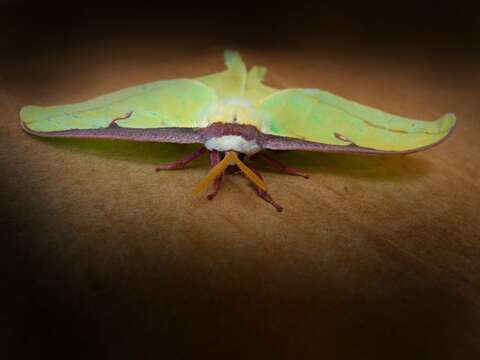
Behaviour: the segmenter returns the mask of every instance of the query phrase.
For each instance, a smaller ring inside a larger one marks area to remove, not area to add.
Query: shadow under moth
[[[267,71],[265,67],[253,66],[248,71],[238,52],[226,50],[225,55],[226,70],[220,72],[191,79],[162,80],[128,88],[75,104],[43,107],[37,106],[24,106],[20,113],[22,128],[30,134],[44,137],[120,139],[138,141],[203,144],[195,152],[180,160],[158,166],[157,170],[179,169],[204,154],[208,154],[212,168],[194,189],[196,193],[203,191],[213,182],[213,191],[207,196],[211,201],[217,193],[224,173],[242,173],[253,183],[257,194],[281,212],[283,208],[273,200],[261,175],[251,164],[251,160],[262,159],[274,167],[289,174],[309,177],[298,170],[284,164],[269,155],[263,150],[291,150],[370,154],[405,154],[427,149],[440,143],[451,133],[456,121],[454,114],[447,114],[435,121],[414,120],[394,115],[350,101],[323,90],[311,88],[299,88],[277,89],[263,84]]]

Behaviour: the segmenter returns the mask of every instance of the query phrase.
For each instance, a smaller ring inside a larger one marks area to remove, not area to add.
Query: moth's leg
[[[217,176],[213,182],[213,191],[209,194],[208,194],[206,199],[211,200],[215,197],[218,192],[219,191],[223,175],[223,173],[218,176]],[[209,152],[210,163],[212,167],[213,167],[218,164],[221,160],[221,156],[220,152],[213,150]]]
[[[165,170],[173,170],[180,169],[184,167],[190,162],[196,159],[208,151],[205,147],[201,147],[185,157],[179,160],[159,165],[156,167],[156,171]]]
[[[277,202],[275,202],[268,192],[261,189],[255,186],[255,190],[257,195],[264,200],[272,205],[278,212],[282,212],[284,207],[280,206]],[[263,178],[259,172],[259,171],[254,168],[250,166],[249,167],[259,178],[263,180]]]
[[[267,154],[263,153],[256,153],[249,159],[253,160],[256,158],[261,158],[265,159],[267,163],[268,163],[272,166],[288,174],[304,177],[305,179],[309,179],[309,175],[304,173],[297,169],[289,166],[273,158]]]

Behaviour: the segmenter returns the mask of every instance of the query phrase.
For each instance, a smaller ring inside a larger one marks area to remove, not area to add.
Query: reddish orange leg
[[[258,153],[249,158],[253,160],[260,157],[264,159],[271,165],[279,170],[291,175],[299,176],[303,177],[308,180],[309,176],[309,175],[304,173],[297,169],[289,166],[273,158],[267,154],[263,153]]]
[[[159,165],[156,167],[156,171],[165,170],[174,170],[183,168],[190,162],[196,159],[208,151],[205,147],[201,147],[193,152],[182,159],[168,163],[163,164]]]
[[[255,190],[258,196],[264,200],[272,205],[278,212],[282,212],[284,208],[277,203],[276,203],[267,191],[265,191],[255,186]],[[256,169],[251,166],[248,167],[259,177],[259,178],[263,180],[263,178],[260,173]]]
[[[207,195],[207,200],[212,200],[217,194],[220,188],[221,180],[222,182],[223,173],[220,174],[220,175],[216,177],[213,183],[213,190],[211,193]],[[213,167],[217,165],[221,160],[220,152],[213,150],[209,152],[210,163],[212,167]]]

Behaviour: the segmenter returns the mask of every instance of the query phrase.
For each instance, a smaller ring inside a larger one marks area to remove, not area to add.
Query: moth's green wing
[[[221,72],[195,78],[199,81],[215,89],[219,96],[227,98],[236,98],[240,97],[247,98],[252,104],[257,105],[261,100],[279,90],[262,84],[267,72],[267,67],[257,66],[253,66],[248,72],[245,64],[240,55],[237,51],[226,50],[224,56],[227,69]]]
[[[262,84],[265,78],[267,73],[267,68],[262,66],[254,65],[249,71],[247,75],[247,79],[245,91],[245,96],[256,106],[260,105],[262,100],[278,91],[278,89]]]
[[[247,77],[246,67],[238,52],[226,50],[225,55],[226,70],[194,79],[183,79],[159,81],[132,87],[105,95],[86,101],[74,104],[42,107],[38,106],[27,106],[22,108],[20,114],[23,128],[31,133],[48,136],[59,135],[66,136],[68,131],[75,131],[76,136],[86,136],[86,132],[80,132],[76,130],[89,130],[106,129],[110,127],[114,118],[125,117],[114,124],[123,129],[153,129],[184,128],[201,128],[209,125],[208,116],[217,105],[220,97],[235,97],[242,96],[245,92]],[[115,131],[115,137],[130,137],[131,133]],[[114,133],[105,131],[100,134],[104,137]]]
[[[244,95],[247,77],[246,67],[240,55],[237,51],[226,50],[224,53],[225,63],[227,69],[221,72],[207,75],[196,78],[196,80],[214,89],[220,97],[238,97]]]
[[[22,108],[20,115],[24,128],[36,132],[43,132],[66,131],[74,129],[99,129],[106,128],[111,124],[112,120],[130,113],[129,117],[116,123],[119,127],[128,128],[167,128],[171,127],[190,128],[200,127],[207,122],[204,119],[210,108],[215,104],[217,97],[215,90],[195,80],[181,79],[173,80],[159,81],[129,88],[98,97],[90,100],[74,104],[42,107],[38,106],[27,106]]]
[[[258,107],[262,118],[262,132],[266,134],[297,139],[327,145],[325,149],[335,151],[339,149],[354,152],[370,152],[357,150],[369,150],[381,152],[411,152],[420,150],[438,143],[446,137],[455,125],[456,120],[454,114],[448,114],[435,121],[426,121],[409,119],[391,114],[353,102],[327,92],[315,89],[287,89],[275,93],[262,100]]]

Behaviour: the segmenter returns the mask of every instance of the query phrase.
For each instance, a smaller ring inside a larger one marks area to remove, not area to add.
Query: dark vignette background
[[[473,170],[462,174],[462,163],[448,165],[450,174],[457,172],[469,181],[463,189],[453,180],[444,181],[465,202],[451,206],[450,224],[440,227],[427,222],[386,239],[367,227],[357,227],[368,241],[359,245],[350,233],[337,245],[315,238],[320,232],[308,232],[293,223],[281,242],[266,237],[255,243],[255,234],[242,232],[240,220],[227,225],[239,227],[238,236],[228,239],[220,237],[214,221],[210,230],[179,236],[187,245],[158,250],[159,244],[152,245],[155,232],[122,226],[118,232],[114,209],[100,209],[109,225],[92,238],[85,223],[76,227],[62,219],[62,210],[55,209],[55,200],[64,193],[44,192],[22,178],[32,170],[31,158],[16,150],[17,127],[12,125],[19,105],[31,95],[60,83],[54,66],[42,69],[34,64],[47,58],[71,62],[78,46],[115,48],[111,56],[120,57],[130,50],[162,53],[163,47],[184,55],[231,46],[257,53],[292,54],[306,50],[338,52],[353,57],[370,52],[373,60],[398,54],[438,60],[435,65],[447,82],[477,90],[480,29],[479,12],[473,1],[361,1],[351,4],[342,1],[310,2],[201,1],[194,4],[182,2],[61,1],[3,0],[0,4],[0,107],[9,115],[2,120],[0,177],[2,234],[0,253],[4,307],[1,320],[2,358],[191,358],[203,355],[226,358],[365,358],[474,359],[480,357],[480,284],[479,207],[478,146],[465,156]],[[111,156],[136,161],[148,168],[158,158],[154,147],[145,146],[132,158],[125,153],[139,148],[126,144],[126,152],[97,141],[92,145],[106,163]],[[305,155],[304,164],[346,176],[352,163],[349,157],[326,157],[322,164]],[[389,247],[386,242],[404,237],[440,240],[416,253],[416,248]],[[416,161],[392,160],[392,169],[376,160],[366,160],[365,166],[384,166],[393,171],[423,171]],[[89,145],[59,142],[51,146],[59,152],[89,152]],[[291,234],[293,239],[310,238],[304,254],[288,241]],[[480,109],[472,94],[463,104],[474,115]],[[175,242],[178,230],[172,229],[158,237],[164,242]],[[453,151],[466,153],[470,150],[458,140]],[[469,127],[478,134],[478,119],[471,118]],[[341,275],[325,273],[324,262]],[[171,159],[178,149],[167,147]],[[176,214],[163,217],[167,224]],[[76,170],[69,169],[68,176],[73,177]],[[351,280],[342,284],[342,275]],[[105,54],[98,57],[105,64]]]

